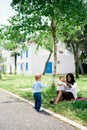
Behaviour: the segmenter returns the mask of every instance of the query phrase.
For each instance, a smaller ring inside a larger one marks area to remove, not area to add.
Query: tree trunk
[[[57,49],[56,36],[56,28],[54,24],[54,21],[52,19],[51,27],[52,37],[53,35],[54,46],[53,50],[54,54],[54,63],[53,76],[52,86],[55,86],[55,81],[56,73],[57,59]]]
[[[10,74],[12,74],[12,68],[10,64]]]
[[[0,79],[2,79],[1,73],[0,75]]]
[[[79,78],[79,59],[76,59],[75,64],[75,70],[76,78]]]
[[[74,43],[73,39],[71,42],[71,45],[73,49],[74,58],[75,62],[75,72],[76,78],[79,78],[79,51],[78,44],[80,43]]]
[[[47,65],[49,61],[52,54],[52,53],[51,51],[45,64],[45,65],[43,73],[44,76],[45,74]]]
[[[17,64],[17,55],[15,55],[15,74],[16,76]]]
[[[79,53],[78,42],[76,45],[76,49],[75,47],[76,51],[74,52],[75,62],[75,70],[76,78],[79,78]]]
[[[81,74],[85,75],[85,73],[83,67],[81,63],[81,59],[79,63],[79,69],[80,67]]]

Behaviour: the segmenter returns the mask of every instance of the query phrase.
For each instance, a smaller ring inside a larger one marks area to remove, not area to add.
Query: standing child
[[[34,90],[33,94],[35,102],[35,109],[38,111],[40,111],[42,100],[41,92],[42,88],[46,87],[46,85],[44,85],[41,81],[42,75],[38,73],[38,74],[35,75],[35,80],[36,80],[32,87]]]

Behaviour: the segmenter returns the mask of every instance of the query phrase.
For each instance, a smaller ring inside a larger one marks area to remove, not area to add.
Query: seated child
[[[66,81],[64,77],[65,76],[61,76],[59,77],[60,79],[58,83],[57,90],[56,89],[58,95],[59,90],[63,90],[64,91],[69,88],[67,85]],[[53,104],[56,98],[52,100],[51,99],[50,103]]]
[[[68,89],[68,87],[65,79],[64,76],[60,76],[60,79],[58,83],[57,91],[61,90],[66,91],[64,90]]]

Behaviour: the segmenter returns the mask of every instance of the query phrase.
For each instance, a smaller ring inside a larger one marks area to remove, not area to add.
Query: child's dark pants
[[[35,108],[38,112],[40,110],[42,99],[41,92],[38,92],[34,93],[35,104]]]

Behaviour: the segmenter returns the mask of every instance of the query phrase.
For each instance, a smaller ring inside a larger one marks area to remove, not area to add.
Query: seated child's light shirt
[[[65,82],[60,81],[57,83],[61,85],[58,85],[57,90],[57,91],[61,90],[65,91],[66,89],[70,89],[69,88]]]

